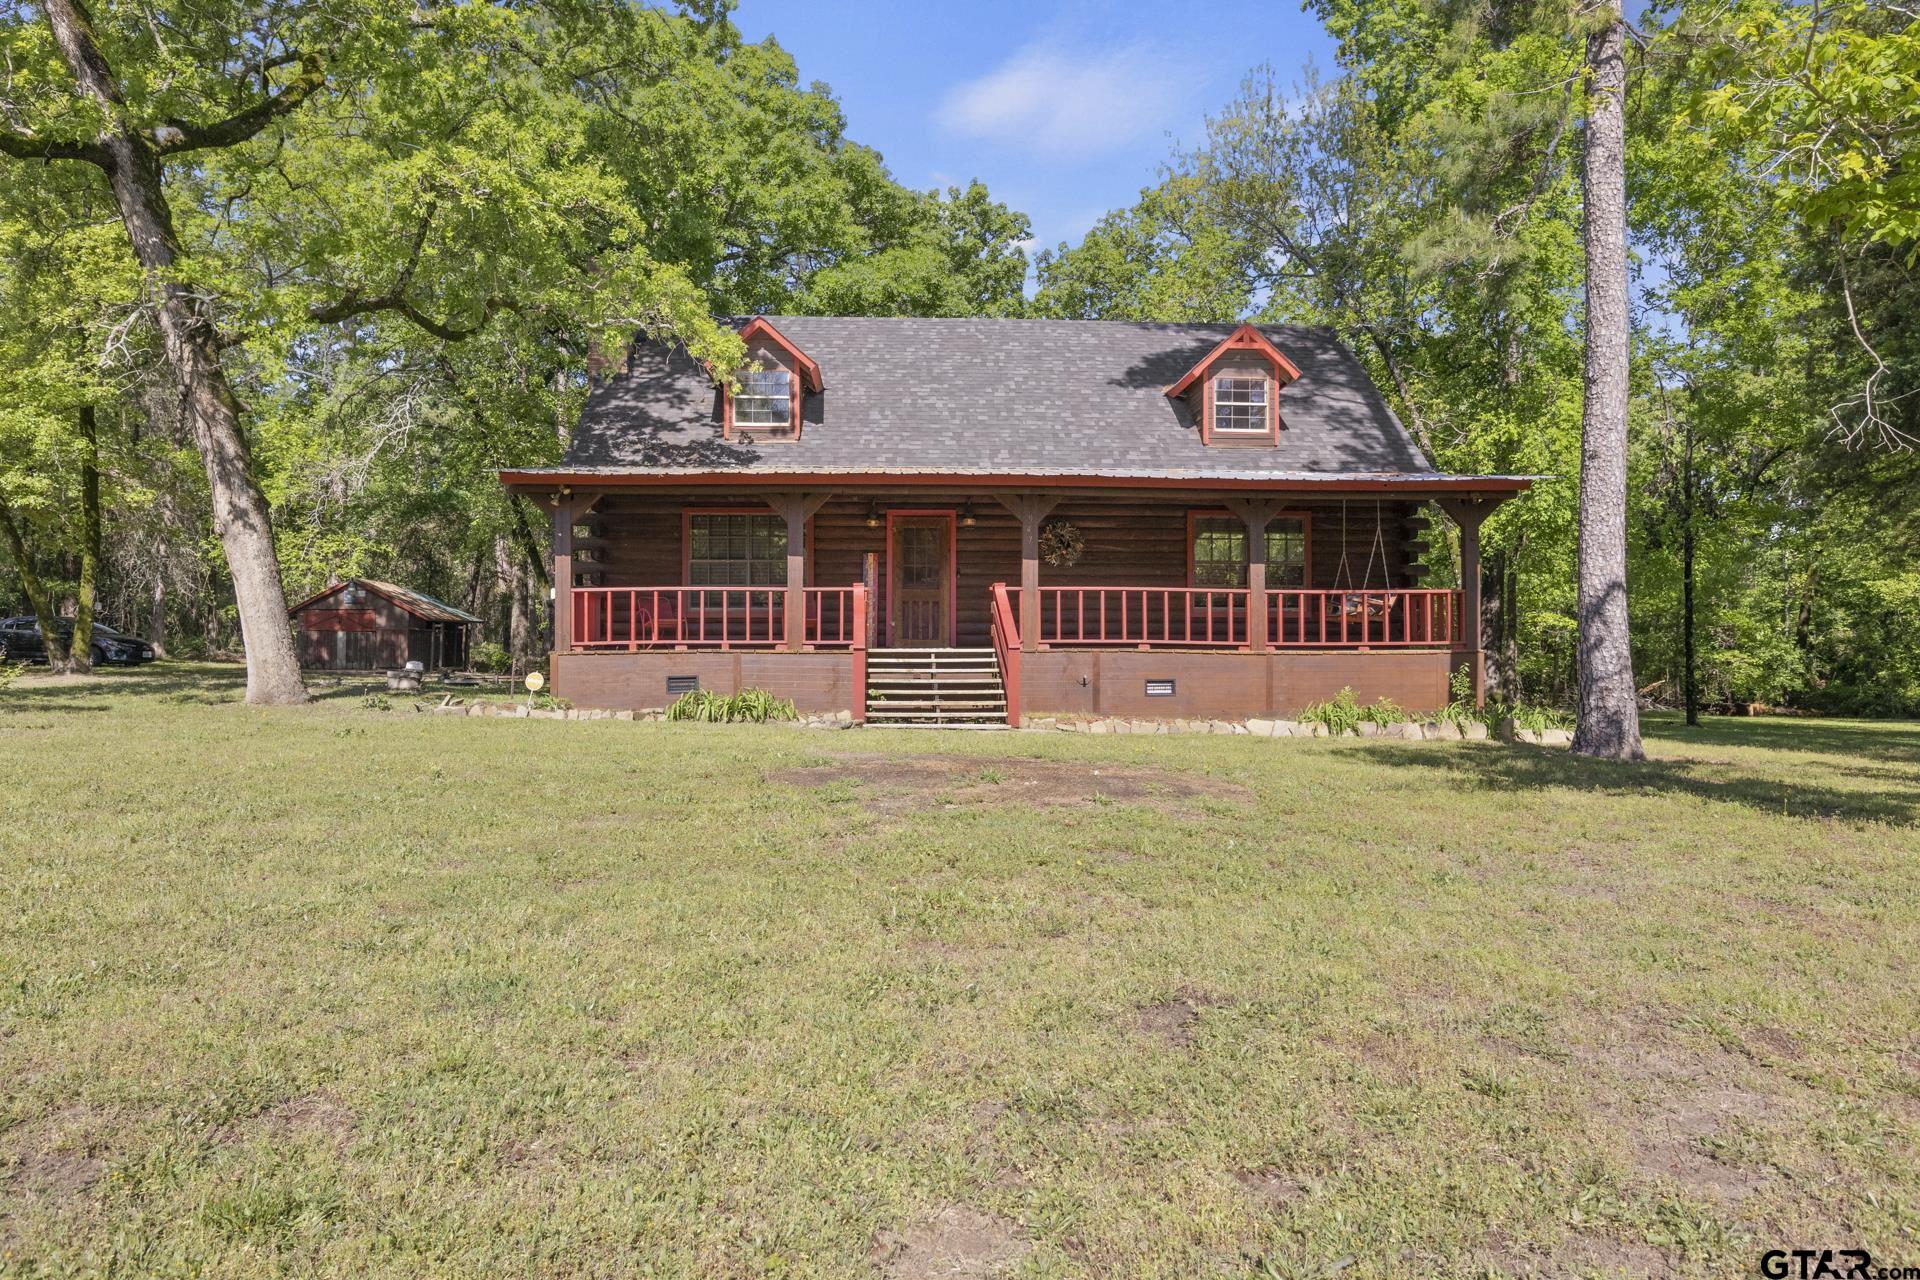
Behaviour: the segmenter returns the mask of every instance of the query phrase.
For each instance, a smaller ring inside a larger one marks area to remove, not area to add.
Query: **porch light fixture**
[[[864,521],[868,528],[878,528],[883,523],[876,504],[871,499],[867,506]]]
[[[963,504],[958,523],[963,527],[974,527],[977,522],[971,507],[971,500],[967,499]]]

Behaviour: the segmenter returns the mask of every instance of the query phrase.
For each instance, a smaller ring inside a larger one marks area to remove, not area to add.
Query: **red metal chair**
[[[655,644],[665,641],[678,642],[681,636],[681,622],[678,611],[678,593],[663,595],[651,595],[643,598],[636,604],[635,637],[640,643]]]

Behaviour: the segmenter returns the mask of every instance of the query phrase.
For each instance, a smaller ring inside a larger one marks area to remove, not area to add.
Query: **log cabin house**
[[[560,466],[501,472],[503,483],[552,512],[555,601],[551,680],[554,693],[586,708],[657,708],[687,689],[764,688],[810,712],[842,711],[875,725],[1013,725],[1043,713],[1234,719],[1289,715],[1350,685],[1364,702],[1385,696],[1416,712],[1446,704],[1458,668],[1482,689],[1478,532],[1488,513],[1529,486],[1529,477],[1436,472],[1351,353],[1327,330],[1290,327],[980,319],[757,317],[737,322],[750,362],[730,388],[679,347],[641,339],[594,389]],[[1421,549],[1450,519],[1459,529],[1460,586],[1421,582]]]

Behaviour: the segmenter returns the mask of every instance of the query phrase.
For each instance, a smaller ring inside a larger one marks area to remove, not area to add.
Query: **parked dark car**
[[[156,656],[151,645],[143,640],[118,631],[104,624],[95,623],[92,632],[91,658],[94,665],[132,665],[153,661]],[[31,616],[0,619],[0,661],[43,663],[47,661],[47,651],[37,620]],[[56,622],[64,639],[71,641],[74,621],[63,618]]]

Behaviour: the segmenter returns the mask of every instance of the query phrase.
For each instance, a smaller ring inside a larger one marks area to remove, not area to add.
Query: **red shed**
[[[289,612],[298,633],[296,640],[303,668],[333,670],[376,670],[401,668],[409,661],[419,661],[426,670],[457,668],[467,663],[467,627],[482,620],[423,593],[383,581],[354,578],[332,585],[290,607]]]

